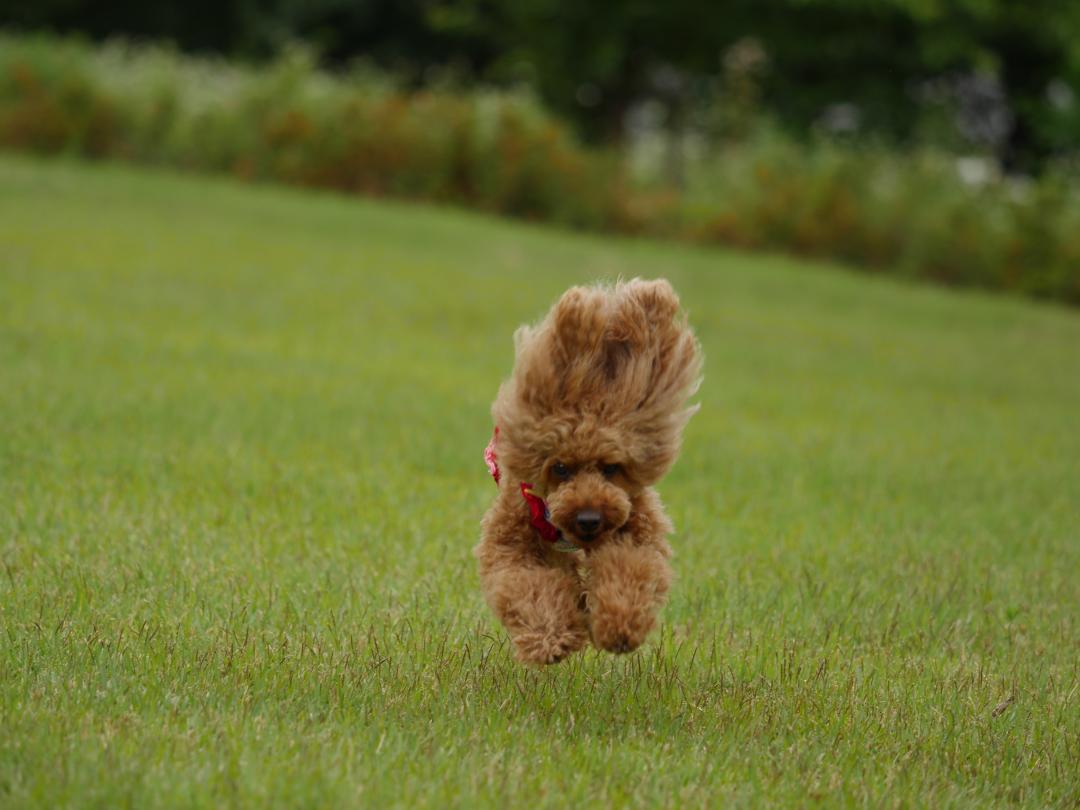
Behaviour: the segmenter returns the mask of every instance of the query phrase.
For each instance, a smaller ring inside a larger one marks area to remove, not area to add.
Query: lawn
[[[1080,312],[1025,301],[911,285],[782,258],[573,234],[452,211],[118,168],[41,162],[0,157],[0,806],[30,806],[728,806],[774,804],[1074,807],[1080,802]],[[539,316],[568,284],[619,276],[667,276],[681,293],[706,351],[706,378],[681,460],[660,488],[675,524],[677,583],[658,634],[635,656],[586,654],[544,671],[519,667],[480,597],[471,550],[493,488],[480,457],[491,430],[488,404],[511,363],[514,326]]]

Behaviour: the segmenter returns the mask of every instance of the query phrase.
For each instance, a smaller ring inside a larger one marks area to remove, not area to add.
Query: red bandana
[[[521,482],[520,487],[522,496],[528,505],[530,513],[530,524],[535,528],[542,538],[549,542],[555,543],[561,540],[561,531],[549,521],[549,513],[544,500],[533,492],[531,483]],[[484,451],[484,459],[490,473],[498,485],[500,481],[501,474],[498,466],[495,447],[498,434],[498,427],[496,426],[491,440]]]

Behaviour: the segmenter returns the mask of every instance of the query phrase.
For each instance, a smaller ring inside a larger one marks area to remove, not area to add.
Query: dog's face
[[[660,439],[635,425],[605,423],[593,415],[576,412],[561,412],[539,418],[508,422],[510,429],[500,429],[497,450],[501,465],[512,481],[527,481],[546,502],[550,521],[567,537],[582,547],[594,546],[624,526],[630,518],[635,498],[647,487],[661,478],[674,458],[675,446],[666,435]]]
[[[567,536],[584,545],[592,544],[626,524],[631,512],[631,498],[640,488],[634,484],[622,462],[614,458],[591,458],[567,455],[565,461],[561,458],[550,459],[545,465],[543,476],[551,522]]]
[[[700,378],[700,348],[679,312],[678,298],[667,282],[634,281],[609,288],[572,288],[557,303],[539,326],[518,330],[515,372],[500,390],[492,409],[499,430],[498,451],[500,462],[514,480],[531,482],[545,497],[553,525],[583,546],[595,543],[627,524],[634,497],[663,476],[678,454],[681,431],[694,409],[685,407]]]

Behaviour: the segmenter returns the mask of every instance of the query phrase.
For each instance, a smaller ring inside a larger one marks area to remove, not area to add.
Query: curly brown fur
[[[610,286],[576,287],[567,291],[537,326],[520,328],[515,336],[516,360],[512,376],[501,386],[491,410],[498,429],[496,451],[502,475],[497,498],[483,519],[481,541],[475,549],[486,601],[509,632],[520,661],[550,665],[591,643],[602,649],[619,653],[636,650],[654,626],[671,582],[669,534],[673,529],[652,486],[668,471],[678,455],[682,430],[695,409],[686,404],[700,382],[701,350],[680,312],[678,297],[668,282],[635,280]],[[518,490],[525,480],[547,501],[553,523],[580,549],[571,553],[558,552],[530,526],[528,509]]]

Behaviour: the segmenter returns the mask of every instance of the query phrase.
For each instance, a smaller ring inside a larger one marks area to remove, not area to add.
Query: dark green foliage
[[[635,0],[342,0],[156,0],[97,3],[90,0],[0,1],[0,25],[86,33],[99,39],[116,34],[170,40],[187,50],[266,59],[294,40],[308,43],[333,64],[343,65],[360,56],[406,77],[417,86],[430,82],[432,69],[501,84],[525,84],[536,91],[544,103],[590,138],[621,136],[627,107],[640,98],[658,98],[667,106],[669,126],[678,128],[688,106],[730,105],[733,100],[714,91],[726,53],[735,42],[754,40],[767,56],[760,101],[765,112],[801,137],[811,132],[831,105],[850,103],[858,109],[861,131],[901,142],[954,137],[955,133],[929,132],[923,124],[939,102],[951,108],[974,103],[956,98],[952,90],[934,102],[924,97],[926,82],[980,76],[991,82],[1010,121],[986,143],[968,133],[967,144],[991,149],[1012,168],[1030,171],[1052,156],[1080,145],[1080,102],[1055,103],[1053,86],[1080,96],[1080,4],[1066,0],[874,0],[726,0],[722,2]]]

